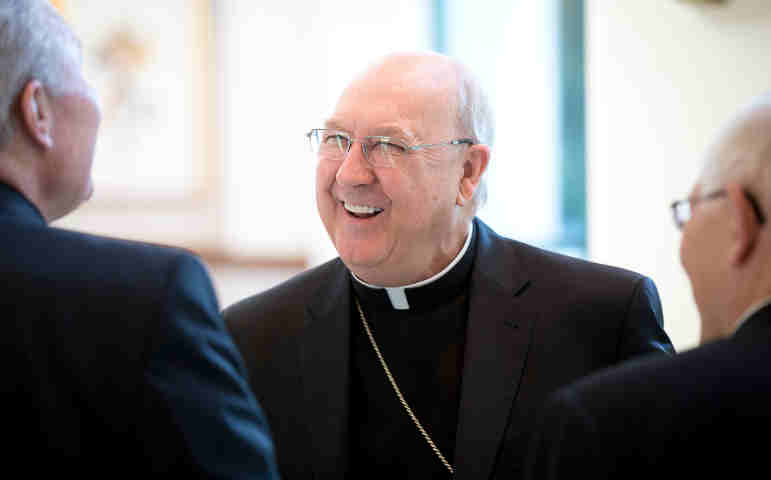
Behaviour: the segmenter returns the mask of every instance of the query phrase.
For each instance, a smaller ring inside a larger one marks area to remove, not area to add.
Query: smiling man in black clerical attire
[[[429,53],[392,54],[370,67],[346,88],[325,125],[307,133],[316,158],[318,211],[340,257],[226,309],[226,319],[246,360],[251,380],[270,419],[283,478],[461,478],[516,478],[521,469],[534,414],[550,391],[590,372],[647,352],[673,352],[662,326],[661,308],[653,282],[637,274],[551,253],[499,236],[474,215],[485,198],[484,176],[491,156],[493,125],[485,96],[470,73],[451,58]]]

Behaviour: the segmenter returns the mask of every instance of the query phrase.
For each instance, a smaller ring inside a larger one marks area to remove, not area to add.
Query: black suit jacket
[[[0,362],[2,373],[3,435],[6,439],[0,457],[21,469],[22,475],[36,478],[51,470],[56,476],[81,478],[146,477],[181,474],[184,478],[275,478],[275,462],[264,419],[244,376],[243,362],[218,313],[217,301],[205,270],[193,256],[176,250],[93,236],[48,227],[35,207],[7,185],[0,184],[0,308],[3,329]]]
[[[454,464],[457,479],[512,478],[520,473],[534,414],[548,393],[563,384],[601,368],[647,352],[672,351],[663,329],[660,305],[653,282],[637,274],[551,253],[498,236],[477,218],[478,244],[470,282],[470,301]],[[286,478],[341,478],[347,467],[351,292],[351,275],[339,258],[301,274],[272,289],[239,302],[225,311],[225,317],[245,358],[251,384],[261,387],[258,395],[272,425],[281,474]]]
[[[768,469],[768,443],[764,437],[771,429],[771,304],[751,316],[731,339],[708,344],[668,359],[647,359],[596,374],[558,391],[550,398],[533,441],[529,462],[529,479],[622,478],[754,478]]]

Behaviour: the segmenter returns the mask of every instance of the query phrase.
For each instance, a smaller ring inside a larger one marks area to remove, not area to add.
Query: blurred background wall
[[[717,129],[737,108],[770,88],[771,59],[762,48],[771,41],[771,3],[766,0],[737,0],[706,4],[676,0],[486,0],[395,0],[388,2],[342,0],[269,2],[249,0],[55,0],[84,42],[87,77],[99,88],[105,113],[96,156],[94,199],[58,225],[98,233],[182,246],[200,253],[209,266],[223,306],[271,286],[304,269],[336,256],[317,215],[314,200],[314,167],[303,134],[323,121],[347,82],[374,59],[391,51],[431,49],[456,56],[475,71],[491,97],[497,124],[497,139],[490,168],[490,198],[479,216],[500,233],[566,253],[637,270],[655,279],[662,298],[667,329],[679,350],[693,346],[698,338],[698,319],[677,254],[679,239],[667,207],[672,200],[686,195],[699,170],[702,153]]]

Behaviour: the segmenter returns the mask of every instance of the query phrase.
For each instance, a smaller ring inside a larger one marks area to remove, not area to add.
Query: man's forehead
[[[352,82],[340,97],[333,115],[325,124],[329,127],[369,135],[399,136],[418,137],[432,126],[442,126],[454,117],[458,96],[454,78],[435,76],[433,71],[425,72],[421,69],[375,68]]]
[[[343,117],[332,117],[324,122],[325,128],[364,135],[370,135],[385,136],[411,139],[417,137],[413,130],[409,125],[396,123],[392,122],[388,123],[368,125],[364,126],[362,122],[357,122],[356,119],[347,119]]]
[[[437,96],[446,97],[448,93],[457,91],[457,70],[445,61],[439,62],[430,57],[426,59],[419,57],[415,59],[397,57],[394,59],[388,60],[374,66],[352,81],[344,93],[364,92],[395,96],[404,96],[410,99],[425,101]]]

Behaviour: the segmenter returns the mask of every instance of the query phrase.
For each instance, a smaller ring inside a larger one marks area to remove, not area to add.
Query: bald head
[[[454,60],[446,56],[432,52],[402,52],[388,55],[374,62],[353,80],[352,84],[377,78],[384,84],[394,89],[415,88],[453,89],[457,83],[459,66]]]
[[[388,55],[372,64],[354,80],[344,92],[344,95],[364,85],[368,87],[375,85],[383,92],[396,93],[411,97],[415,105],[423,109],[424,120],[431,122],[439,116],[442,122],[450,120],[450,126],[458,137],[472,138],[475,142],[492,147],[494,140],[494,127],[493,114],[485,94],[479,82],[470,70],[453,58],[433,52],[402,52]],[[482,182],[475,192],[473,205],[475,210],[486,202],[487,195],[487,187],[484,175]]]
[[[344,91],[338,103],[337,116],[346,116],[348,109],[360,109],[362,105],[375,104],[375,98],[383,98],[392,99],[387,106],[398,105],[398,109],[384,116],[381,123],[397,123],[408,117],[413,127],[407,133],[414,140],[422,142],[437,140],[427,138],[427,132],[431,130],[440,132],[451,129],[447,134],[454,135],[458,134],[458,69],[454,62],[445,56],[431,53],[402,53],[390,55],[373,64],[354,79]]]
[[[699,181],[704,193],[718,189],[727,182],[735,182],[745,185],[757,196],[757,200],[766,211],[771,207],[771,148],[771,93],[755,101],[736,116],[727,126],[719,136],[708,152],[706,164]]]

